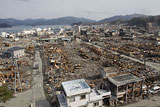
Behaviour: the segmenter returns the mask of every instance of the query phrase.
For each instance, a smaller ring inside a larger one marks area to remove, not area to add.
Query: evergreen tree
[[[0,87],[0,102],[3,102],[4,103],[8,100],[13,97],[13,92],[12,91],[8,89],[7,85],[4,85]]]

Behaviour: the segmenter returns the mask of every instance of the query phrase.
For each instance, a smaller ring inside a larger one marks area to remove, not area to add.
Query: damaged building
[[[7,49],[4,53],[4,55],[8,56],[6,57],[18,58],[24,56],[25,54],[24,48],[20,47],[14,47]]]
[[[129,100],[133,100],[136,97],[138,97],[142,95],[142,87],[143,83],[142,79],[139,78],[131,74],[120,74],[122,75],[112,76],[114,77],[109,77],[107,80],[109,84],[109,87],[111,91],[112,96],[111,101],[111,105],[113,106],[118,104],[118,102],[123,102],[127,103]]]

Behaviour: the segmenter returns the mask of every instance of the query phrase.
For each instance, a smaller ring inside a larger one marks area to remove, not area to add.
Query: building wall
[[[160,41],[158,41],[157,40],[156,45],[160,45]]]
[[[91,103],[86,107],[103,107],[103,101],[101,100],[99,101],[96,101]],[[93,104],[98,102],[100,104],[96,106]]]
[[[69,102],[69,98],[67,98],[67,101],[68,107],[77,107],[87,105],[89,101],[89,94],[85,94],[86,95],[86,99],[81,100],[80,97],[82,95],[75,96],[73,97],[75,97],[75,101],[73,102]],[[83,95],[84,95],[83,93],[82,96]]]
[[[25,49],[23,49],[19,50],[13,51],[13,53],[11,53],[12,56],[17,58],[20,57],[24,56],[25,55],[24,50]]]

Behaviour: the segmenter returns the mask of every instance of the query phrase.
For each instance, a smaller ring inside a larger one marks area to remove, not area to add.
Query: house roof
[[[12,47],[7,50],[8,51],[14,51],[24,49],[23,47]]]
[[[121,75],[116,76],[112,77],[109,77],[108,80],[112,83],[117,86],[120,86],[125,85],[129,83],[138,82],[142,80],[142,79],[137,77],[132,74],[123,74]]]
[[[119,70],[115,67],[105,67],[104,70],[105,73],[109,73],[116,72]]]
[[[111,95],[111,91],[104,90],[100,90],[92,89],[91,93],[90,94],[90,102],[95,102],[93,101],[101,100],[105,97],[107,96],[107,97]]]
[[[89,93],[90,92],[90,88],[87,83],[86,83],[84,79],[78,79],[80,80],[75,80],[64,82],[62,82],[62,86],[65,92],[68,97],[71,96],[72,96],[85,93]]]

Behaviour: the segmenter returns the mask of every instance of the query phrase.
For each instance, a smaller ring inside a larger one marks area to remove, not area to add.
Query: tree
[[[8,100],[13,97],[13,90],[12,92],[9,88],[8,90],[8,86],[6,85],[4,85],[0,87],[0,102],[4,102],[4,103]]]
[[[0,49],[2,46],[2,38],[0,36]]]
[[[149,16],[147,19],[148,22],[155,22],[155,17],[153,16]]]
[[[128,23],[130,24],[128,25],[134,26],[135,25],[139,27],[147,27],[147,22],[145,18],[138,17],[131,19]]]
[[[160,19],[159,17],[156,21],[157,25],[160,26]]]

